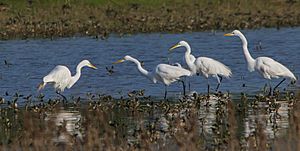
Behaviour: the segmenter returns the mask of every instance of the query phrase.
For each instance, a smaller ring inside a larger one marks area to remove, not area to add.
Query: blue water
[[[114,74],[108,75],[105,67],[110,67],[114,61],[120,59],[126,55],[130,55],[144,62],[145,68],[149,71],[154,70],[155,66],[160,63],[173,63],[178,62],[184,65],[183,56],[186,48],[178,48],[171,54],[167,51],[171,46],[181,40],[185,40],[191,44],[192,52],[195,56],[205,56],[213,58],[222,62],[227,65],[232,69],[233,75],[231,79],[224,80],[219,90],[237,93],[242,92],[255,93],[261,90],[267,82],[267,81],[255,72],[251,73],[247,72],[246,62],[243,56],[241,42],[238,37],[224,37],[223,34],[232,31],[218,32],[198,32],[178,34],[165,34],[161,33],[129,35],[122,37],[115,35],[110,36],[107,40],[99,40],[89,37],[58,38],[53,40],[47,39],[14,40],[0,41],[0,95],[4,95],[7,91],[10,95],[16,92],[26,95],[32,94],[37,95],[37,85],[41,82],[43,77],[51,71],[55,66],[60,64],[68,66],[73,74],[78,63],[83,59],[87,59],[97,66],[99,70],[93,70],[89,68],[84,68],[80,80],[70,89],[66,89],[64,93],[67,97],[74,96],[84,96],[88,92],[93,93],[110,94],[118,97],[123,95],[126,96],[127,92],[134,90],[145,89],[147,95],[162,97],[164,94],[164,85],[160,84],[155,84],[139,74],[134,63],[128,62],[114,65]],[[261,56],[266,56],[271,57],[285,65],[298,77],[300,74],[300,65],[299,61],[300,53],[300,28],[283,28],[279,30],[275,29],[242,30],[248,40],[250,52],[254,58]],[[205,78],[197,76],[189,79],[191,86],[191,91],[196,91],[200,93],[205,93],[207,88],[207,82]],[[181,83],[174,83],[168,88],[170,97],[181,93]],[[48,86],[41,92],[49,96],[55,95],[52,87]],[[286,81],[279,89],[287,88],[295,90],[295,86],[288,86]],[[211,77],[209,81],[213,88],[216,86],[216,80]],[[260,41],[263,50],[255,49]],[[276,79],[271,81],[274,86],[280,79]],[[5,59],[9,65],[4,64]],[[244,83],[247,87],[241,87]]]

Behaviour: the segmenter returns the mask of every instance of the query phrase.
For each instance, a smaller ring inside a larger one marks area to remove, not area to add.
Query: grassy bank
[[[211,0],[201,0],[197,1],[193,0],[149,0],[142,0],[52,0],[54,1],[46,0],[2,0],[0,3],[0,39],[37,37],[51,37],[81,35],[90,35],[102,38],[106,38],[111,33],[116,33],[121,34],[143,32],[179,32],[192,31],[215,30],[240,29],[249,28],[271,27],[298,26],[300,23],[300,1],[286,0],[272,0],[268,1],[254,0],[251,1],[247,0],[231,0],[227,1],[219,0],[209,1]]]

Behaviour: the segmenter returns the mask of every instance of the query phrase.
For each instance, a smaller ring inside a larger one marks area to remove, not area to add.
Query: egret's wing
[[[191,72],[190,71],[183,68],[177,66],[173,66],[166,64],[159,64],[156,69],[156,74],[157,74],[163,78],[170,79],[177,79],[181,77],[182,76],[190,76],[191,74]]]
[[[58,80],[59,79],[64,79],[64,77],[71,75],[69,70],[68,68],[64,66],[59,65],[55,67],[49,74],[44,77],[44,82],[54,82]]]
[[[231,76],[232,74],[232,73],[229,67],[228,67],[222,63],[218,61],[211,58],[203,57],[199,57],[198,59],[197,57],[196,63],[195,61],[197,68],[198,66],[198,71],[202,72],[202,74],[207,75],[219,75],[223,76],[227,78]]]
[[[70,70],[66,67],[61,65],[56,66],[48,75],[46,75],[43,79],[43,81],[46,83],[55,83],[55,87],[58,88],[62,89],[62,90],[68,85],[69,81],[71,78],[71,74]]]
[[[296,78],[292,72],[290,70],[280,63],[276,61],[271,58],[265,57],[260,57],[257,63],[258,63],[257,65],[260,71],[264,73],[262,74],[266,74],[270,76],[270,77],[277,78],[281,76],[284,77],[288,77],[294,80],[296,80]]]

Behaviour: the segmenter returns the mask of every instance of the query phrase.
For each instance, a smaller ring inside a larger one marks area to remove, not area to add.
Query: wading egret
[[[125,57],[113,63],[115,64],[120,63],[126,61],[130,61],[136,64],[137,66],[138,71],[144,76],[154,83],[157,83],[157,81],[162,82],[165,86],[165,94],[164,99],[166,99],[167,93],[167,86],[176,81],[180,80],[181,77],[186,76],[190,76],[191,74],[191,72],[190,71],[180,67],[166,64],[158,64],[153,72],[149,72],[142,67],[140,62],[136,59],[128,55],[125,56]]]
[[[96,67],[87,60],[82,60],[77,66],[76,70],[76,74],[73,76],[71,76],[71,73],[69,69],[65,66],[61,65],[57,65],[49,74],[44,77],[43,78],[43,82],[40,83],[38,87],[38,91],[39,90],[43,89],[46,85],[48,83],[54,84],[53,85],[57,94],[61,95],[64,99],[65,100],[67,99],[60,93],[63,92],[65,88],[71,88],[79,79],[81,75],[81,69],[86,66],[94,69],[98,69]]]
[[[266,79],[271,80],[272,78],[276,78],[283,77],[283,79],[280,83],[275,86],[273,91],[287,78],[291,79],[292,81],[296,81],[296,77],[294,75],[290,70],[280,63],[276,61],[271,58],[267,57],[259,57],[255,59],[253,58],[249,52],[248,47],[248,43],[244,35],[238,30],[234,30],[233,32],[225,34],[224,36],[238,36],[241,40],[242,42],[243,52],[248,65],[248,69],[250,72],[257,71]],[[270,96],[272,89],[270,84],[270,86]]]
[[[219,87],[223,77],[229,78],[232,74],[230,68],[218,61],[211,58],[205,57],[201,57],[195,58],[191,53],[191,48],[189,44],[185,41],[180,41],[180,42],[170,48],[169,51],[171,51],[174,49],[182,46],[186,48],[185,56],[185,60],[187,65],[189,69],[193,75],[197,74],[201,74],[202,75],[207,79],[208,87],[208,95],[209,93],[209,86],[208,77],[211,76],[217,78],[218,84],[216,90],[217,91]]]

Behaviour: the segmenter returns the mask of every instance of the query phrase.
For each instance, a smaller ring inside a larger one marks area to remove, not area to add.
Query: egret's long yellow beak
[[[89,64],[88,67],[95,69],[97,69],[97,67],[92,64]]]
[[[234,34],[230,33],[226,33],[228,34],[224,34],[224,36],[234,36]]]
[[[182,45],[176,44],[169,49],[170,53],[173,49],[180,47]]]
[[[125,59],[121,59],[115,62],[112,63],[115,64],[121,63],[125,61]]]

